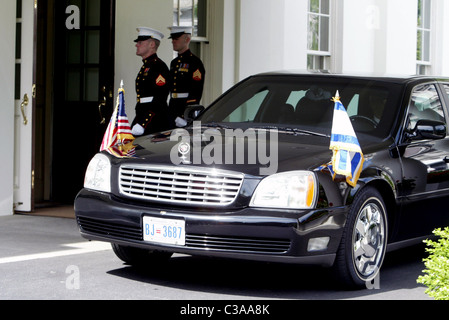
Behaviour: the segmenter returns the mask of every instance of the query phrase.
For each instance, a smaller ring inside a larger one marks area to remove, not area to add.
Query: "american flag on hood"
[[[117,104],[103,139],[100,149],[100,151],[106,151],[115,156],[120,158],[131,157],[135,156],[135,146],[132,144],[135,138],[132,134],[128,118],[125,111],[125,103],[124,94],[123,83],[118,91]]]

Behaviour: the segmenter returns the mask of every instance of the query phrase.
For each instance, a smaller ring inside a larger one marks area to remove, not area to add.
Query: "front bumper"
[[[226,211],[222,209],[200,209],[173,207],[169,209],[155,205],[151,206],[116,198],[112,195],[83,189],[78,195],[75,201],[76,219],[81,233],[84,238],[91,240],[104,241],[123,245],[177,253],[260,261],[329,266],[333,265],[342,234],[342,230],[346,221],[346,208],[342,207],[324,210],[306,211],[247,208]],[[143,241],[143,216],[174,219],[184,219],[186,223],[186,242],[185,246],[157,244]],[[329,238],[328,246],[319,251],[309,251],[309,239]]]

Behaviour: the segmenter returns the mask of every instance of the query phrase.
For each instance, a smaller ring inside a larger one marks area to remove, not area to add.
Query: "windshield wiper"
[[[305,135],[316,136],[320,137],[331,138],[331,136],[327,134],[324,134],[306,130],[296,128],[288,127],[267,126],[263,126],[261,127],[257,127],[252,129],[272,130],[276,130],[280,132],[293,134],[296,135]]]
[[[279,132],[287,133],[288,134],[301,135],[305,135],[321,137],[330,138],[331,136],[329,135],[301,129],[289,127],[279,127],[274,125],[272,126],[263,126],[251,127],[247,129],[262,130],[275,130]],[[222,124],[224,123],[210,122],[212,123],[206,123],[202,124],[203,127],[223,129],[236,129],[235,127],[231,127],[227,125]]]
[[[212,122],[210,123],[201,123],[201,126],[204,127],[212,128],[227,129],[235,129],[231,127],[223,124],[223,123]]]

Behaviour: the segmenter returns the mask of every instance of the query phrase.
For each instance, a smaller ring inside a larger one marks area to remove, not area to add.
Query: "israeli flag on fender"
[[[329,167],[334,179],[336,175],[341,175],[346,176],[347,183],[353,187],[355,187],[359,178],[363,168],[364,158],[360,145],[354,130],[350,119],[345,108],[341,102],[338,91],[333,101],[335,102],[333,124],[332,129],[330,149],[333,150],[332,166]]]

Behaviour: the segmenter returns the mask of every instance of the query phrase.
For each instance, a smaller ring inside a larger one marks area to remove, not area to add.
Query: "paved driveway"
[[[107,243],[88,242],[79,235],[75,221],[70,219],[15,215],[7,217],[0,217],[0,299],[52,299],[56,300],[75,299],[107,299],[184,300],[197,302],[211,300],[316,300],[336,300],[340,299],[361,300],[429,300],[422,285],[417,284],[416,280],[423,268],[424,246],[417,246],[388,254],[376,289],[355,291],[341,291],[332,282],[326,269],[289,265],[247,262],[176,255],[162,268],[153,270],[141,270],[123,264],[114,254]]]

